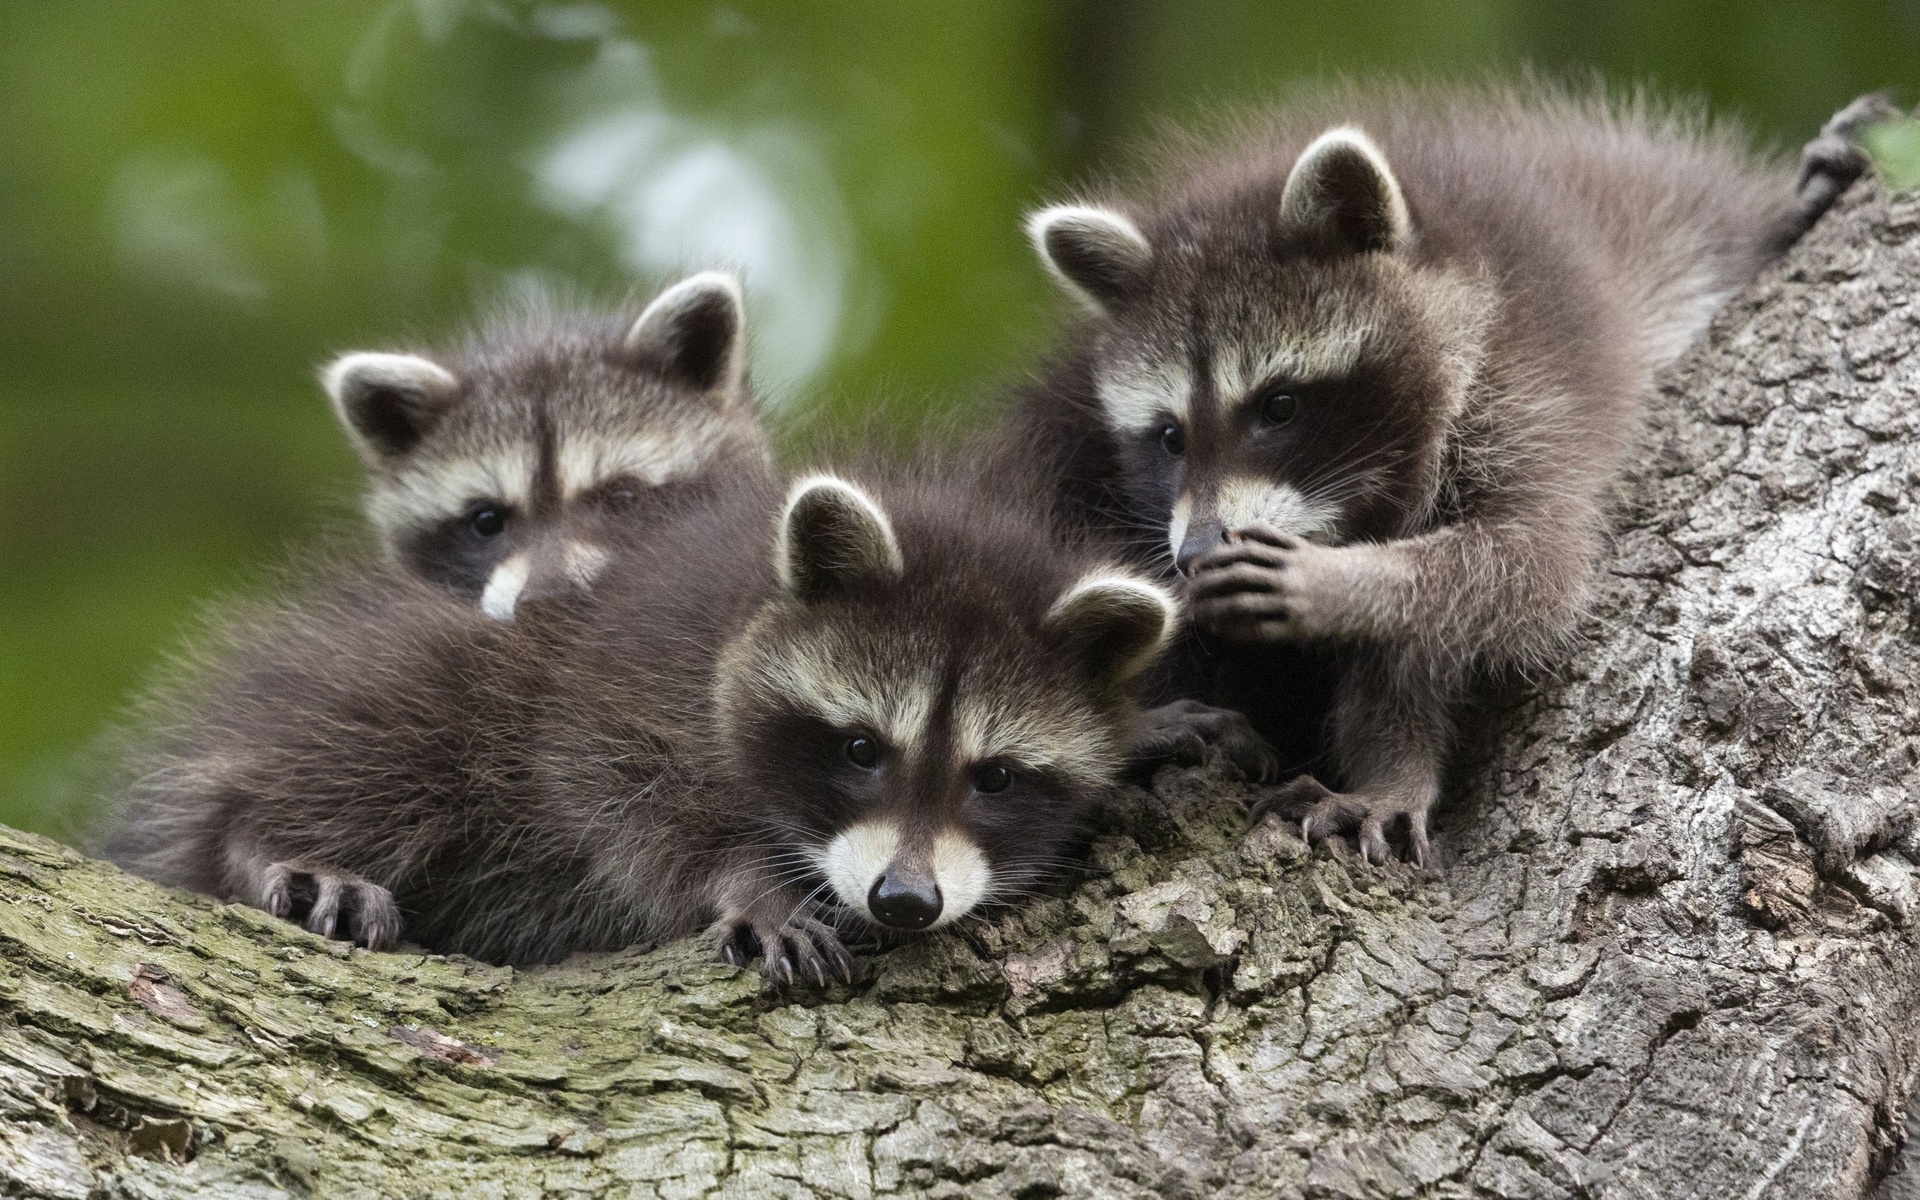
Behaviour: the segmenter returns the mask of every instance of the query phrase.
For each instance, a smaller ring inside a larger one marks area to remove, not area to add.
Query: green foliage
[[[352,524],[356,468],[310,381],[314,364],[337,350],[450,331],[486,300],[533,284],[616,298],[717,260],[747,267],[761,381],[795,429],[934,410],[978,419],[984,395],[1044,342],[1053,299],[1016,229],[1021,210],[1112,159],[1156,117],[1258,98],[1290,79],[1327,71],[1480,70],[1527,61],[1703,92],[1790,147],[1851,95],[1920,75],[1920,33],[1889,0],[1759,0],[1546,7],[1514,0],[1357,0],[1340,6],[1243,0],[985,0],[964,7],[851,0],[833,4],[483,0],[104,0],[86,5],[0,1],[0,493],[0,822],[63,830],[85,746],[203,604],[328,525]]]
[[[1872,156],[1877,170],[1886,181],[1890,190],[1904,192],[1920,188],[1920,119],[1905,119],[1878,124],[1864,133],[1863,140]]]

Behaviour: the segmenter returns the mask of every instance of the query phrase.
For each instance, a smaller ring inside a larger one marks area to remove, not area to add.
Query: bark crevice
[[[1281,822],[1242,828],[1249,787],[1228,776],[1169,768],[1104,814],[1087,879],[1000,920],[863,959],[854,986],[782,995],[680,943],[517,972],[436,956],[350,952],[247,909],[162,891],[47,841],[0,830],[0,1193],[54,1196],[1143,1196],[1864,1197],[1897,1165],[1920,1063],[1920,943],[1916,598],[1920,596],[1920,310],[1920,201],[1891,201],[1867,183],[1716,322],[1711,338],[1664,381],[1586,639],[1558,682],[1501,700],[1475,733],[1435,827],[1440,868],[1368,867],[1338,849],[1310,850]],[[1912,1194],[1897,1171],[1880,1195]]]

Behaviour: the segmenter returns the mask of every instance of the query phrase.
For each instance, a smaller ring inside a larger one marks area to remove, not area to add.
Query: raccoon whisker
[[[1294,486],[1303,493],[1317,495],[1317,489],[1329,481],[1345,483],[1354,481],[1360,472],[1372,470],[1384,460],[1393,460],[1386,467],[1396,466],[1408,456],[1405,451],[1393,446],[1373,446],[1357,452],[1352,451],[1327,463],[1318,465],[1315,469],[1294,481]],[[1375,473],[1376,477],[1385,471]]]
[[[761,901],[793,885],[795,879],[783,879],[770,885],[751,897],[743,907],[750,910]],[[798,905],[793,911],[799,912]],[[828,886],[823,883],[819,887]],[[816,893],[820,888],[816,887]]]
[[[828,882],[822,881],[802,897],[789,913],[786,921],[791,922],[794,916],[813,905],[822,894],[830,889]]]

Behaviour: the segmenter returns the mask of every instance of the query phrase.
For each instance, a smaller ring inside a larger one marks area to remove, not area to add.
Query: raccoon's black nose
[[[1225,539],[1225,529],[1219,521],[1205,521],[1189,527],[1176,556],[1176,567],[1183,574],[1187,574],[1194,560],[1223,543]]]
[[[943,906],[940,890],[929,878],[890,871],[874,882],[868,897],[869,908],[880,923],[891,928],[910,931],[924,929],[938,919]]]

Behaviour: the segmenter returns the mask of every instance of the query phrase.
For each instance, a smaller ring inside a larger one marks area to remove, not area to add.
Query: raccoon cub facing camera
[[[626,530],[713,476],[739,470],[765,472],[771,456],[745,378],[744,320],[739,286],[725,273],[702,273],[664,291],[630,325],[610,317],[538,308],[495,318],[450,355],[349,352],[322,372],[323,387],[372,477],[365,508],[390,558],[421,577],[451,587],[496,619],[511,619],[521,601],[589,586]]]
[[[1137,714],[1130,688],[1175,624],[1175,600],[1164,588],[1063,545],[1030,513],[962,479],[814,476],[790,486],[744,475],[645,526],[586,594],[504,624],[393,568],[341,582],[236,629],[201,677],[157,702],[155,732],[135,763],[111,857],[149,878],[241,900],[330,936],[384,948],[403,935],[433,949],[514,965],[706,930],[726,961],[756,958],[776,981],[848,974],[843,925],[926,931],[1023,895],[1052,878],[1089,804],[1118,776]]]
[[[1161,189],[1048,208],[1028,226],[1043,262],[1084,310],[1083,324],[1045,376],[1025,392],[1006,431],[1007,450],[1053,481],[1066,507],[1185,576],[1188,604],[1218,686],[1197,698],[1244,708],[1256,729],[1275,736],[1274,702],[1297,681],[1272,675],[1272,648],[1317,647],[1333,664],[1325,784],[1308,775],[1289,783],[1279,804],[1302,817],[1306,837],[1354,833],[1365,856],[1382,862],[1392,833],[1421,861],[1459,703],[1474,666],[1529,667],[1552,662],[1572,627],[1604,542],[1606,505],[1655,373],[1696,339],[1718,306],[1806,228],[1864,165],[1848,136],[1886,107],[1872,97],[1843,110],[1804,154],[1799,174],[1748,153],[1735,135],[1685,114],[1531,85],[1518,89],[1342,88],[1267,111],[1224,147],[1175,146]],[[1172,725],[1220,716],[1190,701],[1169,718]]]

